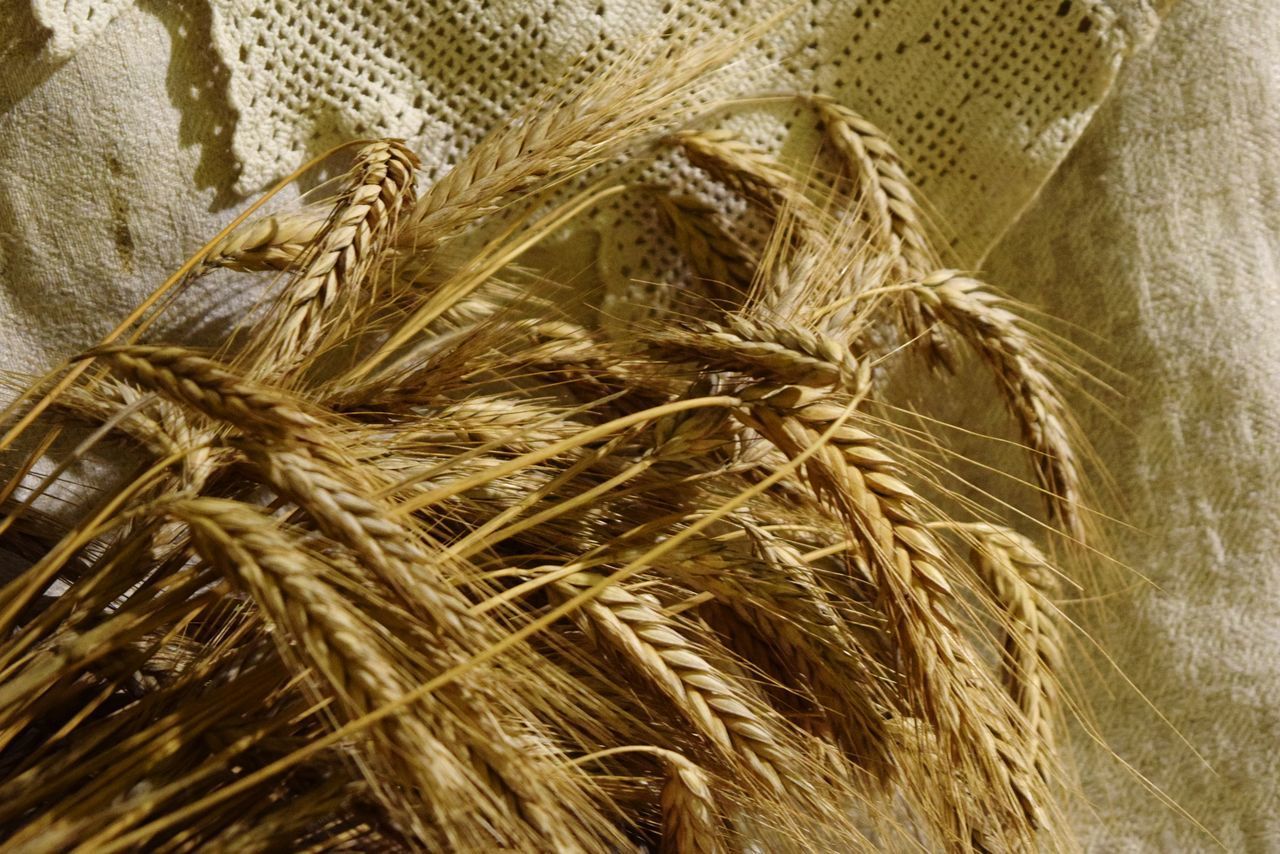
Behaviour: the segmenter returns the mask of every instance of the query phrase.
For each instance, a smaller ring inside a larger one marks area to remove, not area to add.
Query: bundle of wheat
[[[397,140],[360,143],[338,193],[301,211],[238,222],[220,234],[102,343],[22,392],[5,413],[2,543],[30,564],[0,592],[0,824],[9,850],[383,849],[478,850],[841,850],[934,847],[992,850],[1070,847],[1053,799],[1060,775],[1054,743],[1064,631],[1052,600],[1056,572],[1037,547],[978,508],[961,520],[926,498],[931,478],[908,434],[890,425],[873,367],[916,358],[951,367],[964,343],[991,366],[1066,540],[1083,538],[1082,479],[1056,377],[1064,370],[1010,304],[942,263],[921,205],[886,139],[859,115],[819,98],[798,98],[825,128],[830,180],[806,178],[728,134],[694,127],[699,75],[733,54],[726,45],[658,58],[540,99],[417,197],[414,154]],[[674,314],[619,341],[531,292],[521,256],[605,196],[631,190],[651,199],[686,255],[698,318]],[[177,288],[219,268],[272,275],[275,297],[213,353],[143,341]],[[613,164],[675,149],[775,226],[763,246],[708,202],[674,187],[609,185]],[[138,466],[70,518],[42,513],[42,499],[74,461],[110,445],[128,445]],[[42,463],[83,424],[91,430],[51,473]]]

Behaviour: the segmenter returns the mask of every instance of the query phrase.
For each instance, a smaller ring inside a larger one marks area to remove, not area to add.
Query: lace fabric
[[[212,12],[212,44],[226,70],[226,97],[238,116],[230,146],[240,165],[235,190],[248,195],[300,164],[309,154],[354,136],[405,137],[422,155],[429,170],[441,171],[538,87],[561,79],[571,66],[589,75],[648,34],[710,18],[726,29],[742,28],[789,7],[796,8],[747,56],[724,93],[740,95],[782,90],[821,91],[862,113],[895,140],[912,175],[936,207],[942,229],[954,236],[959,257],[972,263],[1009,224],[1082,130],[1106,91],[1124,54],[1155,20],[1143,4],[1132,1],[1118,11],[1095,0],[816,0],[798,7],[789,0],[739,0],[674,4],[658,0],[390,0],[206,0]],[[33,1],[36,18],[52,31],[48,49],[64,56],[95,36],[129,2],[122,0]],[[738,125],[745,135],[775,146],[807,132],[797,110],[757,108]]]

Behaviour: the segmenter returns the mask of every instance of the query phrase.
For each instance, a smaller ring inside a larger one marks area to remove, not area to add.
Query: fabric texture
[[[1280,696],[1280,577],[1275,568],[1280,353],[1275,341],[1280,128],[1280,15],[1267,0],[1182,0],[1154,46],[1132,62],[1120,88],[1068,158],[1128,53],[1150,34],[1155,12],[1144,2],[1091,4],[1076,0],[817,0],[760,51],[764,71],[735,82],[744,92],[818,88],[867,115],[895,139],[966,264],[985,256],[988,279],[1109,344],[1102,356],[1127,372],[1109,418],[1086,405],[1080,410],[1135,530],[1116,527],[1107,544],[1132,571],[1102,567],[1103,598],[1079,605],[1077,617],[1216,771],[1216,777],[1104,660],[1081,665],[1081,686],[1106,742],[1234,851],[1280,850],[1275,814]],[[308,156],[354,134],[407,136],[435,175],[533,88],[582,60],[587,70],[662,23],[662,2],[580,0],[391,2],[46,3],[36,1],[0,43],[0,365],[36,371],[106,331],[255,192]],[[1089,850],[1206,850],[1214,843],[1081,733],[1074,739],[1082,786],[1092,801],[1079,807],[1075,826]],[[602,213],[594,246],[598,274],[625,280],[643,246],[616,208]],[[756,141],[789,144],[790,111],[757,109],[736,121]],[[243,302],[239,295],[198,293],[186,315],[214,329]],[[734,19],[755,19],[782,4],[763,2],[687,4]]]
[[[50,32],[43,46],[43,52],[46,57],[57,60],[69,58],[81,47],[91,41],[114,20],[117,15],[132,4],[132,0],[31,0],[32,12],[36,21]]]
[[[589,74],[640,38],[709,19],[728,29],[746,27],[789,5],[785,0],[672,4],[651,0],[416,0],[292,3],[250,0],[181,4],[43,3],[31,6],[36,49],[10,50],[1,77],[9,116],[0,128],[1,320],[16,332],[0,350],[0,366],[34,369],[69,353],[124,306],[155,285],[155,276],[216,231],[209,209],[224,208],[339,141],[362,135],[402,135],[421,153],[429,180],[539,86],[569,73]],[[725,77],[724,95],[819,90],[866,114],[894,139],[963,261],[972,262],[1002,232],[1066,153],[1104,96],[1125,54],[1149,33],[1156,18],[1143,0],[1104,5],[1094,0],[818,0],[788,17]],[[597,275],[618,298],[614,316],[656,297],[633,283],[634,259],[653,254],[624,197],[601,210],[595,231]],[[814,126],[791,104],[735,109],[734,128],[761,145],[803,148]],[[66,319],[70,305],[96,308]],[[86,194],[79,188],[96,184],[104,191]]]
[[[1116,664],[1091,647],[1076,669],[1106,749],[1077,732],[1075,756],[1090,803],[1080,805],[1075,825],[1089,851],[1215,851],[1214,839],[1149,792],[1108,753],[1114,750],[1233,852],[1280,852],[1280,446],[1280,52],[1280,6],[1268,0],[1182,0],[1171,12],[1151,49],[1136,57],[1111,99],[1033,207],[988,259],[989,278],[1084,331],[1072,335],[1124,374],[1109,377],[1121,394],[1105,395],[1109,415],[1081,401],[1078,410],[1115,485],[1107,508],[1127,524],[1109,526],[1106,548],[1129,569],[1103,564],[1094,580],[1096,588],[1073,614]],[[1117,674],[1116,666],[1145,694],[1149,704]]]

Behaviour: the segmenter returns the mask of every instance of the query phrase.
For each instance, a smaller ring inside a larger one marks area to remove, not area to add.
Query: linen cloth
[[[1133,527],[1110,526],[1107,546],[1131,571],[1104,567],[1093,600],[1074,615],[1150,700],[1150,707],[1125,685],[1094,648],[1077,669],[1105,743],[1199,821],[1231,852],[1280,852],[1280,90],[1280,5],[1268,0],[1184,0],[1173,7],[1150,49],[1133,58],[1114,94],[1035,204],[988,259],[989,277],[1088,333],[1075,336],[1123,371],[1109,416],[1083,404],[1077,407],[1116,486],[1111,509]],[[1152,796],[1105,751],[1081,736],[1073,743],[1092,808],[1081,807],[1074,824],[1090,851],[1218,851],[1212,839]]]
[[[14,9],[0,83],[0,317],[13,344],[0,348],[0,366],[33,369],[76,350],[157,283],[155,273],[171,268],[215,232],[240,194],[259,190],[309,156],[355,136],[405,136],[422,156],[430,178],[540,86],[573,70],[585,75],[660,27],[705,24],[733,32],[794,4],[787,0],[667,3],[656,0],[311,0],[209,0],[183,4],[34,0],[25,14],[27,36],[19,37],[25,3],[8,0]],[[1155,18],[1144,0],[1033,0],[816,0],[797,9],[737,62],[719,91],[734,94],[818,89],[861,111],[894,139],[962,259],[972,260],[1002,232],[1068,150],[1111,84],[1122,58],[1151,31]],[[621,201],[602,210],[595,232],[597,274],[611,289],[627,288],[628,255],[643,238]],[[739,111],[737,129],[760,144],[804,144],[799,108],[778,106]]]
[[[1280,30],[1266,0],[1230,0],[1238,18],[1186,0],[1152,53],[1139,52],[1120,95],[1007,239],[997,242],[1076,143],[1126,57],[1150,35],[1155,12],[1145,3],[868,0],[816,3],[762,50],[757,75],[737,81],[744,91],[819,87],[878,122],[895,140],[967,264],[989,252],[989,279],[1071,322],[1099,329],[1133,380],[1126,399],[1111,402],[1135,435],[1095,419],[1102,462],[1115,474],[1141,532],[1111,536],[1121,559],[1163,585],[1163,593],[1134,587],[1134,575],[1112,574],[1120,593],[1078,616],[1224,776],[1214,778],[1132,693],[1086,676],[1082,686],[1109,742],[1235,850],[1280,850],[1267,806],[1275,802],[1276,665],[1275,476],[1275,351],[1265,334],[1275,328],[1275,169],[1277,73],[1266,52]],[[407,135],[435,175],[529,91],[584,56],[597,64],[662,18],[661,3],[632,2],[236,3],[15,2],[13,24],[0,45],[0,367],[41,368],[101,335],[267,181],[350,135]],[[1094,850],[1202,850],[1212,841],[1149,794],[1115,762],[1076,738],[1082,786],[1095,803],[1074,816],[1082,839]],[[214,331],[245,302],[240,295],[209,293],[187,310]],[[779,142],[790,115],[766,111],[744,118],[742,129],[756,140]],[[622,276],[627,251],[599,239],[597,274]],[[763,15],[779,3],[696,4],[733,19]],[[614,209],[598,227],[604,236],[627,212]],[[1232,492],[1238,482],[1258,491],[1255,497]]]

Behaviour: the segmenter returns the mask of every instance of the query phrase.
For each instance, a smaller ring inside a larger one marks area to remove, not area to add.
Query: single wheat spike
[[[882,685],[889,673],[867,649],[874,644],[868,632],[855,630],[842,615],[853,603],[842,602],[843,610],[834,606],[810,567],[793,547],[754,525],[748,531],[755,557],[716,549],[685,557],[666,571],[696,590],[705,590],[733,612],[756,641],[767,645],[787,669],[777,675],[784,687],[800,683],[815,695],[842,747],[854,763],[877,778],[885,779],[893,766],[884,729]],[[868,625],[872,618],[868,613],[861,620]],[[728,645],[738,652],[734,638]],[[751,650],[741,650],[749,659]]]
[[[729,130],[686,130],[672,135],[673,142],[681,147],[692,164],[727,184],[773,214],[786,210],[798,228],[810,230],[816,229],[819,218],[816,210],[804,195],[796,179],[770,155],[745,143]]]
[[[952,817],[962,825],[951,833],[966,839],[971,829],[963,826],[969,816],[988,813],[1011,839],[1030,844],[1036,828],[1043,823],[1044,787],[1016,741],[1003,699],[956,621],[947,552],[919,516],[919,499],[899,474],[892,460],[871,434],[844,424],[824,444],[820,437],[846,410],[845,406],[788,389],[762,388],[741,393],[748,403],[748,422],[790,457],[818,444],[820,448],[804,467],[816,494],[829,500],[867,546],[868,561],[879,593],[878,602],[899,652],[908,703],[938,731],[942,745],[965,772],[977,775],[967,795],[974,802],[952,805]]]
[[[158,391],[176,402],[190,406],[205,415],[252,431],[294,436],[311,432],[321,427],[321,421],[306,410],[301,402],[283,392],[246,380],[217,361],[178,346],[123,345],[99,348],[88,354],[108,364],[114,373],[145,388]]]
[[[933,245],[927,218],[899,157],[886,135],[870,122],[852,110],[825,97],[809,97],[824,127],[827,139],[845,160],[855,185],[855,196],[864,198],[876,243],[899,258],[898,278],[914,279],[926,275],[941,265],[941,260]],[[904,325],[909,335],[921,340],[929,357],[937,364],[952,368],[954,360],[944,335],[927,305],[922,305],[914,294],[906,293],[902,307]]]
[[[454,168],[423,194],[413,210],[412,223],[401,241],[427,248],[454,235],[478,219],[499,209],[512,195],[531,192],[563,181],[605,162],[651,134],[679,125],[701,98],[691,84],[706,82],[707,75],[734,58],[742,43],[742,35],[714,38],[692,45],[681,37],[666,41],[661,52],[633,59],[566,91],[556,93],[507,120],[475,146]]]
[[[1020,710],[1026,727],[1027,750],[1042,777],[1048,782],[1055,767],[1055,726],[1059,716],[1057,675],[1062,671],[1063,641],[1052,598],[1060,587],[1056,573],[1040,550],[1026,537],[1008,528],[982,523],[958,526],[962,532],[974,538],[972,560],[982,579],[990,586],[1003,610],[1005,634],[1002,673],[1004,684]]]
[[[648,602],[618,585],[610,585],[580,609],[581,618],[651,680],[716,748],[728,762],[745,766],[761,781],[778,793],[786,792],[793,758],[774,732],[774,725],[749,698],[749,693],[734,684],[731,678],[705,659],[684,636],[673,621]],[[569,597],[603,580],[599,573],[576,573],[556,584]]]
[[[705,455],[726,447],[734,440],[736,423],[727,408],[716,406],[686,410],[659,418],[653,425],[649,455],[652,459],[666,461],[703,459]],[[711,394],[719,385],[713,378],[705,377],[692,384],[684,396],[685,400]]]
[[[360,149],[348,174],[346,187],[337,199],[333,212],[318,234],[298,275],[285,287],[279,309],[268,317],[267,327],[254,336],[256,362],[269,372],[286,373],[305,361],[323,338],[329,326],[354,300],[367,272],[393,237],[399,215],[414,203],[413,175],[418,166],[417,156],[395,139],[372,142]]]
[[[1071,422],[1066,403],[1051,378],[1055,365],[1036,342],[1023,320],[1006,307],[1007,301],[987,290],[981,282],[951,270],[938,270],[926,276],[916,288],[920,300],[976,350],[992,370],[1005,401],[1017,419],[1050,511],[1072,538],[1082,543],[1086,537],[1083,515],[1082,479],[1071,437]]]
[[[338,473],[356,474],[362,467],[327,436],[319,419],[302,410],[301,404],[283,393],[243,380],[217,363],[180,348],[135,346],[96,351],[118,374],[190,406],[208,417],[222,420],[258,438],[238,442],[269,484],[306,509],[326,532],[352,549],[408,603],[437,622],[459,642],[477,649],[486,635],[468,614],[467,604],[430,570],[434,564],[401,526],[391,521],[391,508],[378,505],[364,495],[358,485]]]
[[[324,534],[354,550],[365,566],[398,593],[409,608],[429,618],[454,639],[474,649],[482,648],[487,633],[469,614],[468,605],[433,569],[434,563],[395,518],[392,506],[372,500],[349,476],[358,470],[358,464],[332,446],[318,447],[299,444],[270,446],[250,440],[237,443],[268,485],[306,510]]]
[[[90,423],[99,424],[117,418],[116,430],[144,446],[155,455],[161,457],[172,454],[187,446],[183,441],[184,437],[171,432],[165,418],[153,400],[139,407],[144,393],[127,383],[116,380],[107,380],[83,386],[72,386],[55,404],[58,408]],[[119,413],[132,406],[134,410],[121,419]]]
[[[428,189],[414,206],[413,225],[425,236],[439,239],[495,209],[499,199],[528,188],[560,170],[574,168],[574,161],[589,155],[600,143],[583,135],[595,130],[595,122],[607,123],[615,118],[598,103],[581,100],[567,100],[542,106],[537,112],[519,117],[483,139],[458,163]]]
[[[844,158],[857,188],[868,198],[867,208],[875,230],[886,248],[895,243],[909,270],[919,275],[935,268],[938,254],[933,250],[926,217],[900,159],[885,134],[858,113],[827,98],[813,97],[811,101],[817,110],[828,140]]]
[[[435,405],[415,422],[402,425],[386,437],[394,446],[409,449],[419,446],[435,449],[442,447],[468,447],[491,445],[512,451],[525,452],[569,438],[582,430],[582,424],[572,420],[552,402],[502,395],[484,395],[455,400],[418,401],[419,406],[428,403]]]
[[[772,377],[782,383],[855,390],[864,384],[866,371],[846,346],[828,336],[794,325],[733,314],[726,317],[722,324],[700,323],[687,330],[672,329],[654,333],[651,338],[664,352],[694,356],[705,366],[721,370],[735,370]]]
[[[749,292],[759,260],[756,253],[725,227],[715,207],[692,196],[681,194],[667,194],[658,197],[658,204],[670,223],[678,246],[689,260],[698,276],[715,283],[728,286],[730,293],[724,295],[732,302],[740,302],[743,295]]]
[[[723,837],[721,821],[707,772],[682,755],[668,750],[656,750],[666,767],[667,777],[661,791],[662,825],[662,842],[659,850],[664,854],[727,854],[728,848]]]
[[[310,208],[303,211],[266,216],[244,223],[211,247],[202,260],[200,269],[223,267],[241,271],[286,270],[292,268],[322,231],[328,219],[328,209]]]

